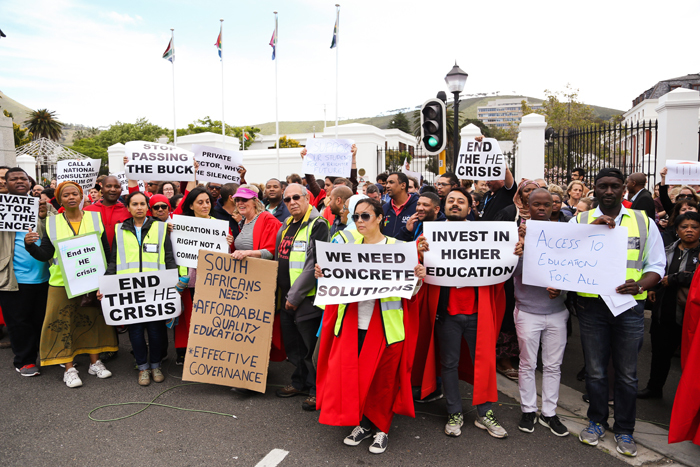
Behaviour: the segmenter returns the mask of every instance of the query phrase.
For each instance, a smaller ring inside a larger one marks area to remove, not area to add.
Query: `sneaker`
[[[496,438],[504,438],[508,436],[507,432],[500,424],[496,418],[492,410],[489,410],[485,416],[476,418],[474,423],[479,429],[487,430],[490,435]]]
[[[369,446],[369,451],[374,454],[379,454],[384,453],[388,445],[388,435],[385,433],[378,430],[374,436],[374,440],[370,447]]]
[[[423,399],[418,398],[414,400],[417,403],[427,403],[436,401],[442,399],[444,396],[442,391],[439,387],[437,390],[427,396]]]
[[[88,371],[89,374],[97,376],[99,379],[103,379],[111,377],[112,373],[106,369],[105,365],[103,364],[101,360],[97,360],[94,364],[90,364]]]
[[[73,364],[73,367],[77,367],[78,365],[78,363],[76,362],[71,363]],[[65,368],[65,364],[61,364],[59,365],[61,368]]]
[[[534,432],[536,417],[537,419],[537,415],[536,411],[531,413],[522,413],[522,415],[518,426],[519,430],[525,432],[530,433]]]
[[[163,382],[165,378],[163,373],[160,368],[156,368],[152,369],[152,376],[153,382],[157,383],[161,383]]]
[[[361,426],[356,426],[351,433],[351,434],[344,438],[344,444],[350,446],[356,446],[366,439],[372,436],[371,430],[362,428]]]
[[[185,357],[183,353],[183,355],[178,354],[175,361],[175,365],[179,366],[183,366]]]
[[[556,414],[551,417],[547,417],[541,414],[539,417],[539,423],[544,426],[549,428],[554,435],[562,437],[569,435],[569,432],[565,425],[562,423]]]
[[[276,393],[277,397],[287,398],[292,397],[298,395],[303,395],[307,394],[302,390],[298,390],[291,384],[277,390]]]
[[[588,427],[581,431],[579,435],[579,439],[582,443],[594,446],[598,444],[599,439],[603,439],[605,435],[605,428],[601,424],[590,421]]]
[[[316,396],[310,396],[305,400],[303,401],[302,405],[302,409],[306,411],[315,411],[316,409]]]
[[[615,440],[617,444],[617,450],[620,454],[631,457],[637,457],[637,449],[636,444],[632,436],[627,434],[615,434]]]
[[[20,368],[16,368],[16,371],[19,373],[23,376],[30,377],[40,375],[39,369],[34,364],[30,364],[28,365],[24,365],[24,366]]]
[[[63,380],[69,388],[73,388],[82,386],[82,381],[78,375],[78,371],[74,368],[69,368],[64,374]]]
[[[463,425],[463,415],[460,411],[459,413],[450,414],[446,425],[444,431],[446,435],[450,436],[457,437],[461,435],[461,428]]]
[[[138,384],[142,386],[149,386],[151,382],[151,374],[150,370],[142,370],[139,372],[138,379]]]

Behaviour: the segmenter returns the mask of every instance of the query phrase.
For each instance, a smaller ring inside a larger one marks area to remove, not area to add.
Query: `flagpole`
[[[336,37],[336,96],[336,108],[335,131],[335,138],[338,139],[338,123],[339,125],[338,116],[338,106],[339,84],[339,32],[340,28],[339,21],[339,15],[340,5],[336,4],[337,13],[336,22],[337,26]]]
[[[173,53],[173,59],[171,60],[172,68],[173,93],[173,119],[174,123],[173,128],[173,137],[174,145],[177,146],[177,140],[176,117],[175,94],[175,81],[174,60],[175,56],[174,55],[174,28],[171,28],[171,41]]]
[[[223,49],[222,45],[223,41],[223,23],[224,19],[220,19],[221,24],[220,27],[220,34],[221,46],[220,50],[221,56],[221,65],[222,87],[222,141],[223,145],[222,147],[224,150],[226,146],[225,135],[225,123],[224,110],[225,106],[224,101],[224,74],[223,53]]]
[[[277,11],[274,11],[275,19],[275,63],[275,103],[276,125],[276,149],[277,171],[278,177],[280,177],[280,153],[279,155],[280,147],[279,125],[278,110],[278,82],[277,65],[278,59],[277,54],[278,42],[278,28]]]

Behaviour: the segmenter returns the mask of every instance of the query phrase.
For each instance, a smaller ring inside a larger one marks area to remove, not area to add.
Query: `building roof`
[[[633,100],[632,107],[647,99],[657,99],[666,94],[677,87],[693,89],[700,85],[700,74],[694,73],[685,76],[667,79],[660,81],[653,86],[642,93],[636,98]]]
[[[44,137],[33,140],[34,141],[16,148],[16,156],[27,155],[34,156],[40,165],[55,164],[58,160],[73,159],[85,159],[89,157]]]

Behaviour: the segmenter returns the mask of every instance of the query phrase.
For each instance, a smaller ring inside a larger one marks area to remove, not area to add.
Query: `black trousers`
[[[48,282],[40,284],[19,284],[19,291],[0,291],[0,304],[10,336],[10,340],[14,356],[14,364],[17,369],[30,364],[36,364],[39,348],[42,328],[46,311],[48,288]]]
[[[661,391],[665,383],[671,367],[671,362],[676,350],[680,346],[682,339],[682,327],[675,322],[663,323],[652,321],[650,332],[651,336],[652,354],[650,377],[647,387],[651,390],[656,391]]]
[[[279,315],[284,346],[289,362],[296,367],[292,375],[292,385],[299,390],[308,390],[311,397],[316,395],[316,370],[313,364],[313,355],[317,340],[317,335],[322,317],[296,322],[293,315],[282,309]]]

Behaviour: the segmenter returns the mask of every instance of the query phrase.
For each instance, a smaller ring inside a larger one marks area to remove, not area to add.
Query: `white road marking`
[[[255,467],[276,467],[290,452],[280,449],[274,449],[268,453]]]

